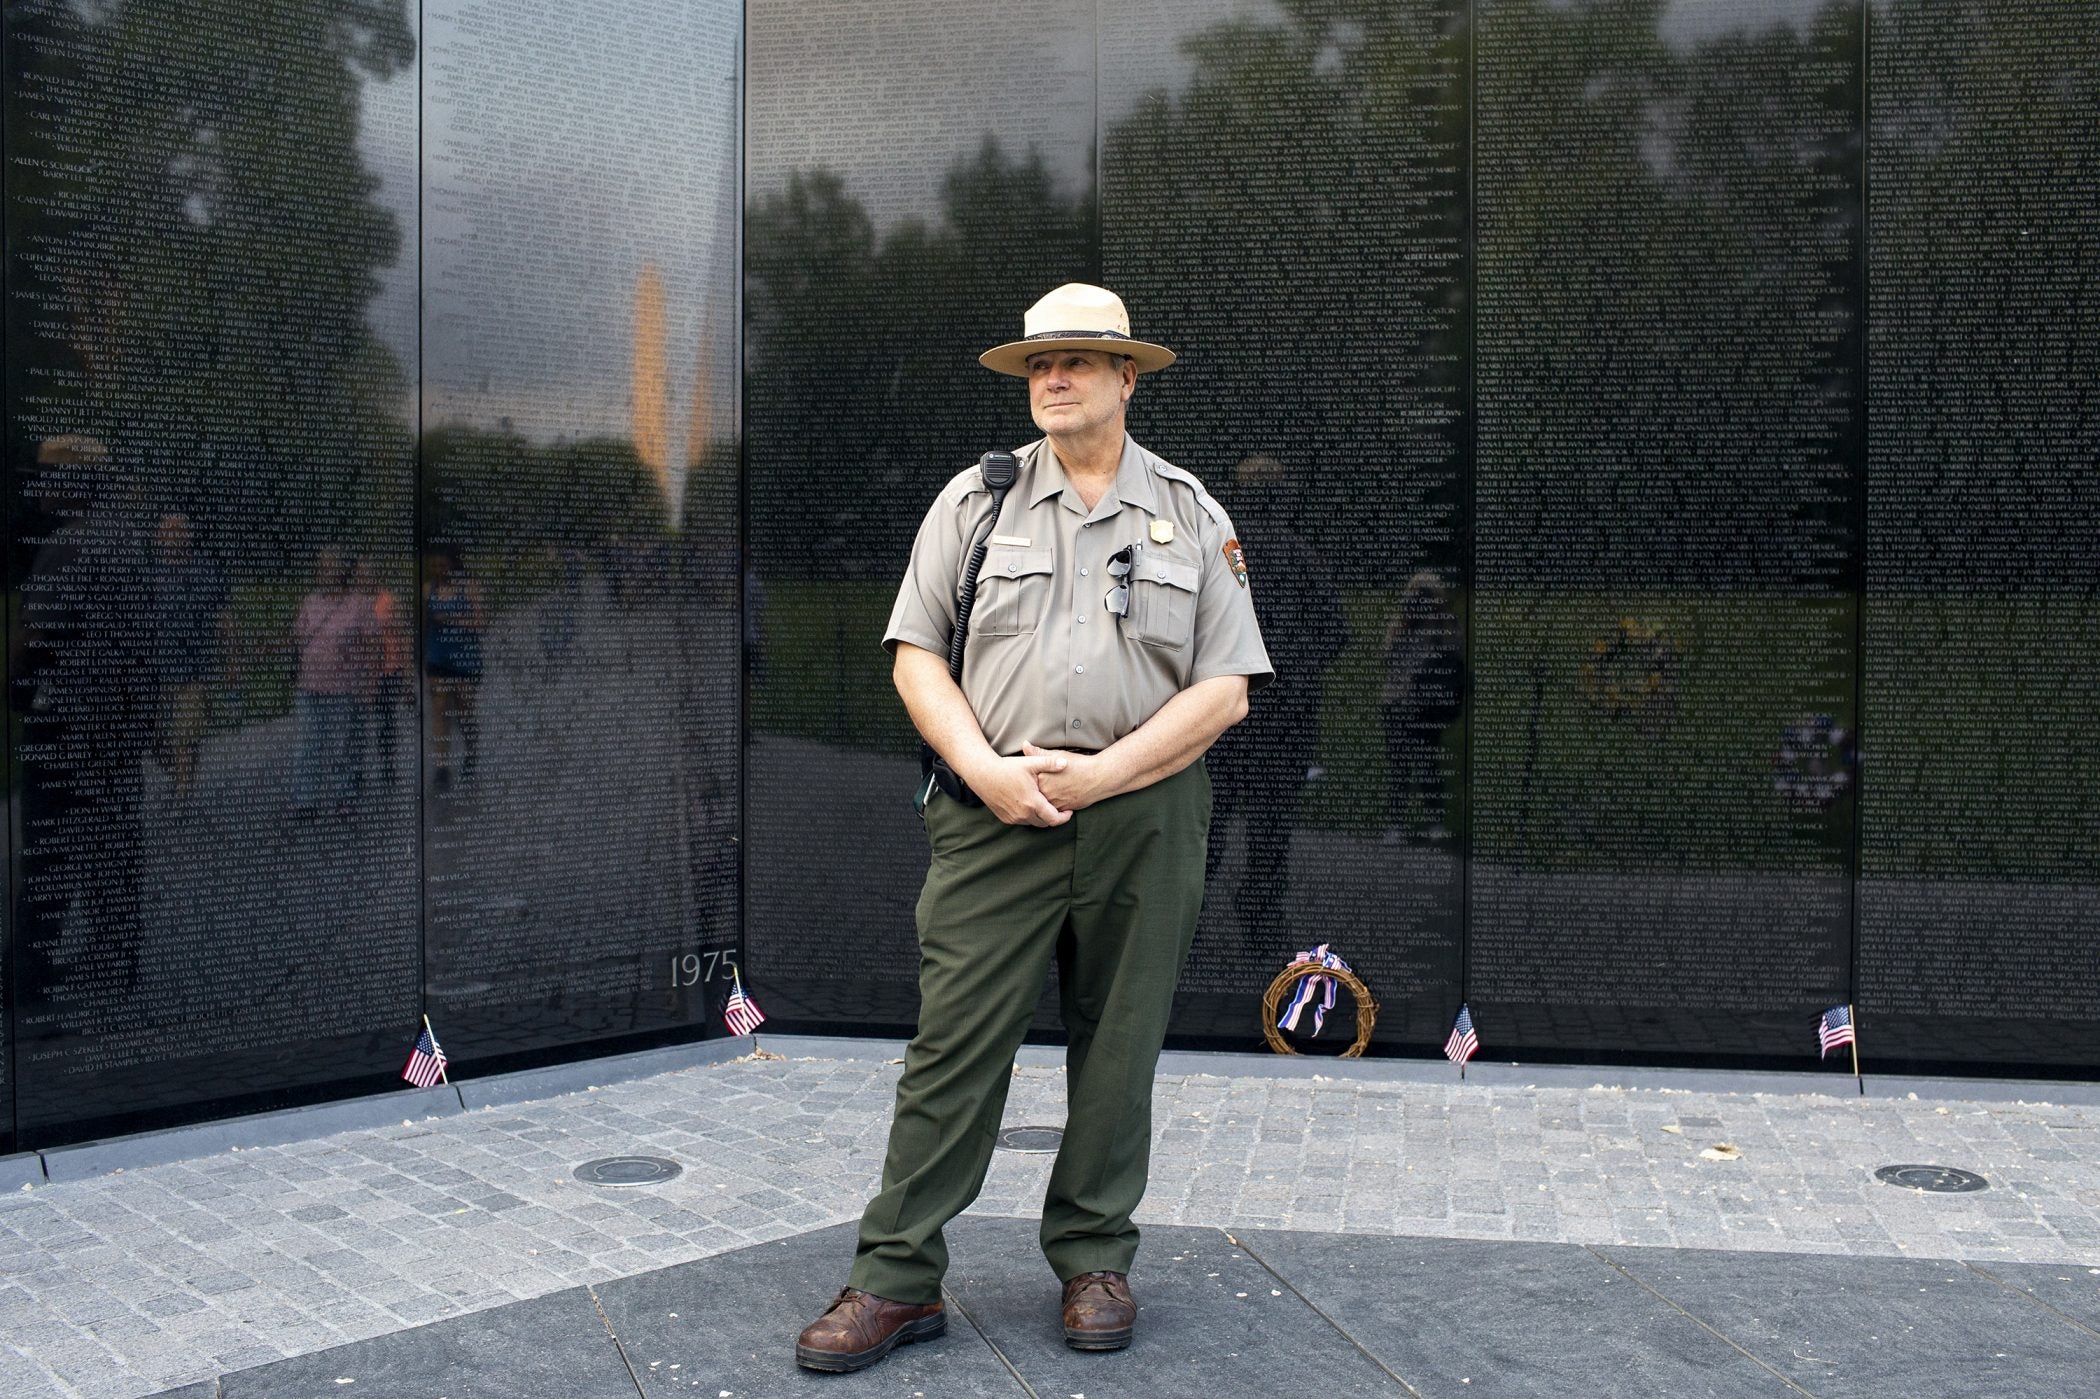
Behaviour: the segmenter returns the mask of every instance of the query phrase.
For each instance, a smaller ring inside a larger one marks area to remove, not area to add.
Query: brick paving
[[[247,1367],[563,1289],[632,1275],[853,1219],[879,1171],[896,1063],[870,1058],[746,1058],[533,1101],[26,1189],[0,1202],[0,1395],[127,1399]],[[2048,1104],[1594,1087],[1494,1086],[1250,1074],[1165,1074],[1156,1089],[1154,1179],[1140,1221],[1391,1235],[2069,1264],[2100,1274],[2100,1108]],[[1025,1216],[1037,1209],[1051,1158],[998,1152],[978,1212]],[[646,1189],[601,1189],[573,1181],[573,1167],[589,1157],[633,1152],[672,1157],[686,1168],[676,1180]],[[1032,1051],[1013,1076],[1006,1123],[1055,1125],[1063,1116],[1063,1072]],[[1930,1196],[1875,1183],[1872,1168],[1900,1161],[1960,1166],[1988,1176],[1992,1189],[1970,1195]],[[1716,1162],[1700,1153],[1724,1143],[1740,1157]]]

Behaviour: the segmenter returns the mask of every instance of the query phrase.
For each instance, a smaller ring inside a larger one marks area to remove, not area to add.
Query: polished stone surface
[[[1123,1351],[1083,1355],[1064,1344],[1058,1283],[1039,1250],[1035,1220],[965,1217],[947,1230],[953,1258],[947,1285],[994,1346],[1040,1394],[1232,1394],[1284,1393],[1310,1373],[1319,1373],[1321,1393],[1339,1396],[1383,1395],[1395,1392],[1391,1376],[1316,1312],[1284,1278],[1272,1272],[1218,1228],[1147,1226],[1130,1280],[1138,1312],[1132,1347]]]
[[[2052,1265],[1997,1263],[1976,1266],[1978,1271],[2022,1292],[2100,1335],[2100,1249],[2086,1261],[2093,1266],[2074,1264]]]
[[[1519,1244],[1258,1231],[1242,1237],[1248,1247],[1340,1328],[1424,1395],[1666,1393],[1781,1394],[1786,1385],[1697,1321],[1604,1263],[1588,1249],[1567,1245]]]
[[[920,1393],[945,1396],[1010,1395],[1020,1392],[1007,1367],[969,1320],[951,1311],[948,1331],[940,1338],[897,1348],[877,1368],[851,1375],[819,1376],[798,1369],[793,1358],[794,1336],[825,1307],[843,1285],[853,1252],[855,1225],[836,1226],[715,1258],[599,1285],[593,1290],[648,1399],[690,1394],[754,1396],[809,1392],[820,1383],[824,1395],[866,1396]]]
[[[159,6],[6,6],[4,396],[10,727],[0,1151],[59,1146],[389,1088],[428,1011],[457,1072],[707,1031],[728,991],[739,914],[740,694],[736,455],[741,6],[734,0],[644,0],[612,6],[481,0],[466,9],[372,0],[347,21],[328,4]]]
[[[1285,1392],[1316,1372],[1323,1393],[1432,1397],[1639,1392],[1717,1396],[1802,1394],[1900,1399],[1925,1392],[2006,1395],[2076,1392],[2100,1363],[2100,1334],[1962,1262],[1644,1249],[1155,1226],[1131,1275],[1140,1308],[1136,1341],[1124,1352],[1079,1355],[1062,1344],[1055,1282],[1036,1251],[1033,1220],[969,1216],[952,1227],[948,1335],[900,1350],[855,1376],[814,1376],[793,1365],[793,1335],[833,1292],[851,1254],[854,1226],[842,1225],[585,1289],[579,1288],[225,1376],[223,1399],[297,1399],[348,1391],[469,1398],[558,1393],[585,1399],[664,1399],[685,1394],[895,1396],[1254,1394]]]
[[[2100,1371],[2100,1333],[2080,1326],[1957,1261],[1880,1259],[1871,1263],[1837,1258],[1604,1248],[1598,1252],[1790,1380],[1818,1395],[2075,1393]]]
[[[225,1376],[220,1382],[219,1399],[303,1399],[325,1395],[443,1396],[447,1399],[517,1399],[521,1396],[560,1396],[564,1399],[630,1399],[635,1387],[621,1353],[587,1289],[577,1288],[477,1314],[470,1325],[436,1325],[419,1327]]]
[[[297,1141],[282,1140],[284,1121],[327,1122],[302,1113],[257,1126],[248,1147],[9,1191],[1,1199],[0,1394],[127,1399],[545,1295],[652,1274],[674,1292],[679,1268],[854,1220],[878,1177],[902,1046],[761,1036],[760,1050],[785,1057],[668,1065],[661,1054],[603,1064],[604,1083],[549,1098],[500,1104]],[[1303,1061],[1178,1055],[1157,1082],[1151,1188],[1138,1219],[1150,1237],[1137,1268],[1140,1301],[1168,1318],[1184,1293],[1182,1229],[1334,1238],[1334,1251],[1397,1238],[1417,1258],[1469,1243],[1727,1251],[1729,1257],[1825,1255],[1870,1271],[1879,1259],[1962,1261],[2032,1289],[2036,1317],[2071,1315],[2100,1330],[2100,1170],[2081,1144],[2100,1120],[2076,1086],[2029,1085],[2010,1098],[1965,1099],[1956,1083],[1915,1084],[1919,1097],[1738,1092],[1734,1076],[1638,1071],[1620,1088],[1614,1070],[1554,1071],[1462,1086],[1444,1063],[1353,1062],[1310,1071]],[[1037,1300],[1050,1286],[1027,1223],[1002,1223],[958,1254],[957,1275],[988,1281],[964,1302],[1003,1346],[1046,1322]],[[851,1245],[842,1228],[766,1300],[775,1332],[791,1336],[842,1282]],[[1051,1158],[996,1152],[977,1211],[1024,1220],[1039,1209]],[[1065,1085],[1057,1052],[1028,1049],[1012,1078],[1006,1124],[1061,1123]],[[576,1163],[615,1152],[667,1156],[686,1167],[678,1179],[647,1189],[595,1189],[573,1181]],[[1975,1195],[1926,1196],[1876,1183],[1873,1168],[1901,1159],[1969,1166],[1994,1182]],[[1487,1248],[1452,1265],[1493,1269],[1506,1254]],[[1719,1141],[1738,1146],[1739,1160],[1711,1162],[1700,1153]],[[1540,1288],[1567,1265],[1549,1253]],[[969,1216],[954,1227],[966,1242],[980,1226]],[[1319,1276],[1293,1280],[1313,1300]]]

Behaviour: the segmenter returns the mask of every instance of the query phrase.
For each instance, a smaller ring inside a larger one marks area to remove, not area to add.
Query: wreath
[[[1262,1001],[1262,1026],[1267,1043],[1273,1051],[1282,1054],[1299,1054],[1284,1038],[1280,1028],[1286,996],[1296,997],[1295,984],[1303,980],[1325,979],[1328,984],[1323,989],[1316,980],[1308,989],[1307,1002],[1324,990],[1327,1004],[1331,1004],[1335,984],[1348,989],[1355,1003],[1356,1037],[1340,1057],[1361,1057],[1369,1045],[1379,1006],[1364,984],[1338,957],[1324,959],[1301,953],[1301,959],[1284,968],[1271,982]],[[1316,1015],[1316,1034],[1320,1017]]]
[[[1852,734],[1825,713],[1785,726],[1773,762],[1775,792],[1795,806],[1826,810],[1849,789],[1852,769]]]
[[[1685,650],[1681,642],[1659,627],[1635,617],[1625,617],[1605,636],[1594,639],[1578,671],[1578,690],[1591,705],[1615,717],[1629,717],[1642,722],[1660,722],[1675,713],[1679,667]]]

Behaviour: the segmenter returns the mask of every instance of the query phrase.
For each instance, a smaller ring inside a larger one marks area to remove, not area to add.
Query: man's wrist
[[[1134,776],[1129,767],[1127,750],[1120,752],[1115,744],[1090,757],[1086,774],[1093,799],[1099,800],[1122,791],[1130,782]]]
[[[993,774],[992,767],[999,759],[999,755],[987,746],[980,752],[972,752],[960,760],[951,762],[951,767],[965,784],[973,788],[981,788],[989,786]]]

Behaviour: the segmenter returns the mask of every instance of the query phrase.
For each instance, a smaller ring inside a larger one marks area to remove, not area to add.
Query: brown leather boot
[[[830,1372],[848,1372],[863,1369],[883,1359],[895,1346],[936,1338],[947,1329],[941,1302],[921,1305],[897,1302],[849,1287],[843,1289],[820,1317],[801,1332],[796,1343],[796,1362],[807,1369]]]
[[[1129,1346],[1133,1335],[1136,1308],[1125,1273],[1096,1270],[1066,1280],[1063,1291],[1063,1321],[1068,1347],[1087,1351],[1109,1351]]]

